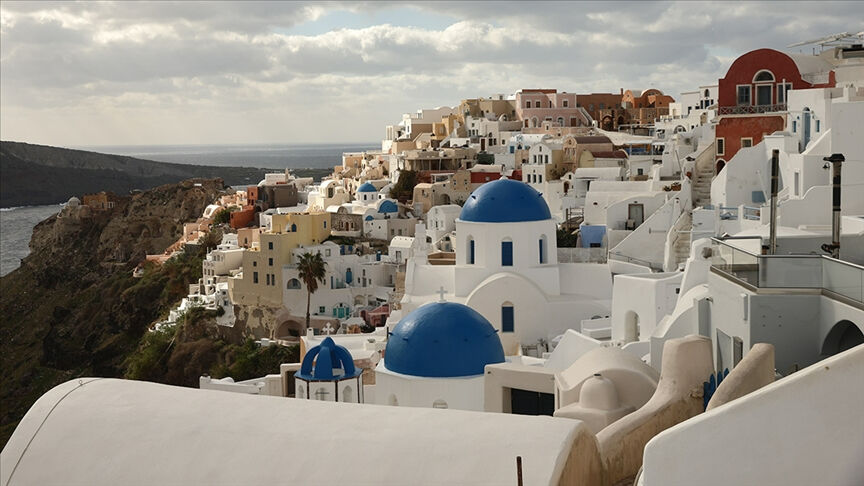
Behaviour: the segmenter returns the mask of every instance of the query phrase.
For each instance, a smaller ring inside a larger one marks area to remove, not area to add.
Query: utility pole
[[[822,245],[822,250],[831,253],[832,258],[839,259],[840,239],[841,194],[841,175],[842,163],[846,160],[843,154],[836,153],[822,159],[832,164],[832,242],[830,245],[826,244]]]

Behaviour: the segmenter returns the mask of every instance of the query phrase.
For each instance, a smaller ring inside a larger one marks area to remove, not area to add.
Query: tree
[[[303,331],[304,335],[310,324],[310,316],[311,294],[317,291],[319,282],[324,283],[326,274],[326,264],[318,251],[314,254],[307,252],[300,256],[298,263],[299,276],[306,286],[307,290],[307,302],[305,326]]]

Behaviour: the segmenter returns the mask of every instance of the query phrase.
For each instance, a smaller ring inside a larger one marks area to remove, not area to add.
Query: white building
[[[516,354],[520,345],[532,345],[542,340],[547,341],[595,315],[608,315],[608,306],[611,295],[611,275],[606,264],[558,263],[555,223],[542,196],[524,183],[508,179],[501,179],[485,184],[471,194],[456,222],[455,265],[429,265],[424,254],[407,261],[405,288],[402,306],[404,312],[410,312],[425,303],[438,300],[442,291],[446,300],[465,304],[479,312],[501,333],[501,340],[508,355]]]

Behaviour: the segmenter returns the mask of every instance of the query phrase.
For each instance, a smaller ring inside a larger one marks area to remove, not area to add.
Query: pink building
[[[540,127],[544,121],[549,121],[558,126],[564,127],[585,126],[590,126],[590,120],[576,107],[576,94],[560,92],[554,89],[523,89],[516,93],[516,115],[523,123],[523,127],[528,128]]]

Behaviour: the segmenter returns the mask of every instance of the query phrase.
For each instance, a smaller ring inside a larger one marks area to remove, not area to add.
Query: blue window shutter
[[[502,266],[513,266],[513,241],[505,241],[501,243],[501,256]]]
[[[514,332],[514,308],[511,306],[502,306],[502,332]]]

